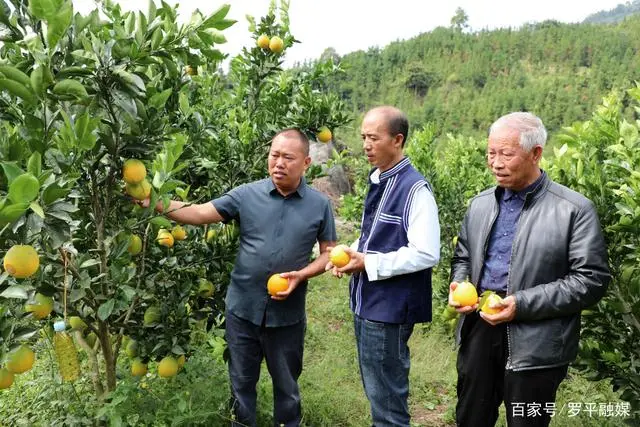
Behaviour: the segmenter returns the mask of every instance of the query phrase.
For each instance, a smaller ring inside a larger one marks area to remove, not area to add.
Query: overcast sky
[[[474,30],[504,27],[518,27],[525,23],[553,19],[564,22],[579,22],[592,13],[613,8],[624,0],[543,0],[525,1],[503,0],[457,0],[453,1],[403,0],[291,0],[290,13],[292,34],[303,43],[294,46],[287,53],[285,64],[290,65],[297,61],[318,58],[325,48],[332,47],[341,55],[358,50],[365,50],[372,46],[384,46],[396,40],[410,38],[439,26],[448,26],[457,7],[462,7],[469,16],[469,24]],[[229,17],[239,22],[224,32],[229,42],[220,49],[232,55],[240,52],[241,48],[251,42],[245,14],[261,17],[267,10],[271,0],[227,0],[231,5]],[[212,12],[225,2],[214,0],[165,0],[169,4],[180,4],[179,10],[182,17],[188,18],[196,7],[205,13]],[[73,0],[75,10],[86,13],[95,7],[93,0]],[[146,10],[148,2],[139,0],[118,1],[125,9],[142,8]]]

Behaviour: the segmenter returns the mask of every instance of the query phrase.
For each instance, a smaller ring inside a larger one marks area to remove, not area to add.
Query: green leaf
[[[2,162],[1,165],[5,173],[9,185],[19,176],[25,173],[22,169],[17,166],[14,162]]]
[[[45,205],[48,205],[56,201],[65,197],[70,191],[70,189],[61,187],[56,183],[52,183],[45,188],[42,194],[42,200]]]
[[[36,213],[36,214],[42,218],[45,218],[45,214],[43,208],[36,202],[32,202],[30,205],[31,210]]]
[[[188,99],[187,95],[183,92],[179,92],[179,104],[180,110],[185,116],[189,116],[191,114],[191,110]]]
[[[228,28],[235,24],[238,21],[234,20],[223,19],[212,24],[212,27],[219,30],[223,30]]]
[[[40,329],[39,328],[29,327],[19,327],[14,330],[13,338],[17,341],[25,341],[31,338],[35,335],[37,334]]]
[[[15,203],[27,203],[35,200],[38,196],[40,188],[40,183],[36,177],[30,173],[25,173],[16,178],[9,186],[9,192],[8,196],[11,201]]]
[[[47,20],[52,17],[54,17],[59,9],[62,5],[62,0],[29,0],[29,8],[32,15],[37,18],[43,20]]]
[[[166,217],[162,216],[156,216],[150,220],[150,223],[161,228],[165,228],[168,229],[172,227],[172,224]]]
[[[37,98],[32,90],[31,90],[24,85],[16,81],[5,78],[0,78],[0,89],[5,90],[10,93],[10,94],[20,98],[29,104],[34,104],[37,102]]]
[[[104,321],[112,314],[115,304],[115,300],[111,299],[110,299],[99,306],[97,314],[100,320]]]
[[[93,74],[94,70],[88,67],[75,66],[72,66],[61,69],[56,75],[56,80],[60,80],[75,76],[88,76]]]
[[[71,0],[65,0],[55,15],[47,20],[47,41],[50,51],[54,51],[58,43],[67,31],[73,19],[73,8]]]
[[[69,302],[75,302],[80,300],[86,296],[86,292],[85,289],[81,288],[79,289],[74,289],[70,294],[69,298]]]
[[[28,161],[27,168],[28,172],[35,176],[39,176],[42,172],[42,163],[41,154],[36,151],[30,157]]]
[[[7,79],[15,81],[28,88],[31,86],[31,80],[29,76],[17,68],[13,66],[9,65],[0,65],[0,74],[4,75]]]
[[[76,136],[76,142],[79,148],[86,150],[93,149],[97,140],[97,136],[95,133],[99,123],[99,118],[92,119],[86,112],[76,119],[74,129]]]
[[[28,300],[28,293],[22,285],[15,285],[9,287],[0,293],[0,297],[9,298],[21,299]]]
[[[54,94],[58,95],[62,97],[71,98],[84,98],[88,96],[88,94],[84,86],[79,82],[75,80],[70,79],[66,79],[56,83],[53,89]]]
[[[227,15],[230,9],[230,4],[224,4],[221,6],[214,12],[211,15],[205,22],[205,23],[209,21],[214,22],[219,21],[225,18]]]
[[[81,269],[88,268],[93,266],[98,265],[101,263],[100,260],[94,259],[89,259],[85,261],[78,267]]]
[[[153,107],[157,110],[163,109],[165,105],[173,90],[169,88],[152,96],[148,102],[149,106]]]
[[[22,216],[26,212],[29,207],[29,203],[21,203],[4,206],[0,211],[0,227],[14,222]]]

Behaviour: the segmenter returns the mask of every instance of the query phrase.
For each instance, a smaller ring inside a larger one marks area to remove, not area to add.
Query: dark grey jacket
[[[514,238],[509,272],[507,293],[516,299],[516,316],[507,326],[509,353],[506,369],[523,370],[561,366],[571,363],[577,355],[580,329],[580,311],[598,302],[603,296],[610,280],[605,243],[597,214],[592,202],[580,194],[550,180],[545,174],[541,185],[527,195]],[[462,224],[452,263],[452,281],[460,282],[468,277],[476,285],[480,279],[491,230],[499,209],[498,202],[502,189],[492,188],[481,193],[472,199]],[[463,339],[460,335],[464,316],[458,324],[457,336],[458,344]]]

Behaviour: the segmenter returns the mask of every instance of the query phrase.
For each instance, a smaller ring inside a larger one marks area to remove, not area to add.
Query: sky
[[[332,47],[341,55],[358,50],[365,50],[374,46],[382,47],[394,41],[411,38],[440,26],[448,26],[457,7],[463,7],[469,18],[469,24],[472,30],[491,29],[503,27],[518,27],[523,24],[553,19],[563,22],[579,22],[592,13],[613,8],[625,0],[545,0],[525,1],[503,0],[460,0],[454,1],[402,0],[290,0],[291,31],[295,38],[301,41],[286,52],[285,67],[309,59],[317,59],[327,47]],[[235,56],[243,47],[253,42],[248,31],[247,14],[260,18],[268,9],[270,0],[227,0],[231,7],[228,17],[239,21],[224,32],[228,42],[218,47],[224,52]],[[165,0],[169,5],[180,3],[179,10],[181,19],[187,20],[196,8],[206,14],[212,12],[226,2],[215,0],[183,0],[177,1]],[[96,7],[92,0],[73,0],[75,10],[85,14]],[[124,10],[147,8],[147,1],[118,0]]]

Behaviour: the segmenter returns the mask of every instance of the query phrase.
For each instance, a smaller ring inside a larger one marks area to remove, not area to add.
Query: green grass
[[[126,357],[121,358],[118,389],[111,397],[111,403],[101,407],[91,394],[90,380],[85,377],[74,385],[76,392],[68,385],[60,384],[48,346],[41,339],[36,348],[38,359],[33,370],[18,377],[12,389],[0,391],[0,425],[93,425],[99,413],[114,426],[118,419],[126,425],[183,426],[189,425],[228,426],[229,415],[225,408],[230,395],[226,367],[207,343],[201,342],[185,367],[185,372],[172,380],[159,379],[153,374],[141,381],[130,377]],[[307,329],[303,372],[300,379],[303,410],[303,425],[309,427],[363,427],[371,425],[368,405],[359,375],[351,312],[348,305],[348,281],[325,274],[311,281],[307,301]],[[439,324],[417,325],[411,339],[410,407],[412,415],[412,427],[427,426],[454,426],[456,369],[456,351],[451,335]],[[616,403],[620,401],[607,382],[590,382],[571,369],[569,376],[561,385],[557,399],[558,415],[551,421],[553,427],[595,427],[624,425],[621,418],[596,416],[590,417],[582,411],[577,417],[568,417],[569,403]],[[264,367],[258,387],[258,426],[272,426],[272,401],[271,379]],[[497,426],[506,426],[503,407]]]
[[[338,280],[326,274],[313,280],[310,285],[307,300],[308,325],[305,348],[304,368],[300,380],[305,426],[345,426],[362,427],[371,425],[368,405],[359,375],[352,321],[352,314],[348,305],[348,279]],[[421,325],[415,329],[409,344],[411,349],[410,404],[412,415],[412,427],[425,426],[454,426],[456,367],[456,351],[451,335],[438,325]],[[551,427],[595,427],[624,425],[621,418],[595,416],[591,417],[582,412],[577,417],[568,417],[569,402],[578,402],[584,404],[588,402],[604,403],[621,401],[606,381],[590,382],[571,369],[569,375],[558,390],[557,403],[558,413],[552,420]],[[260,427],[271,426],[271,382],[265,369],[259,385]],[[506,426],[503,405],[497,426]]]

